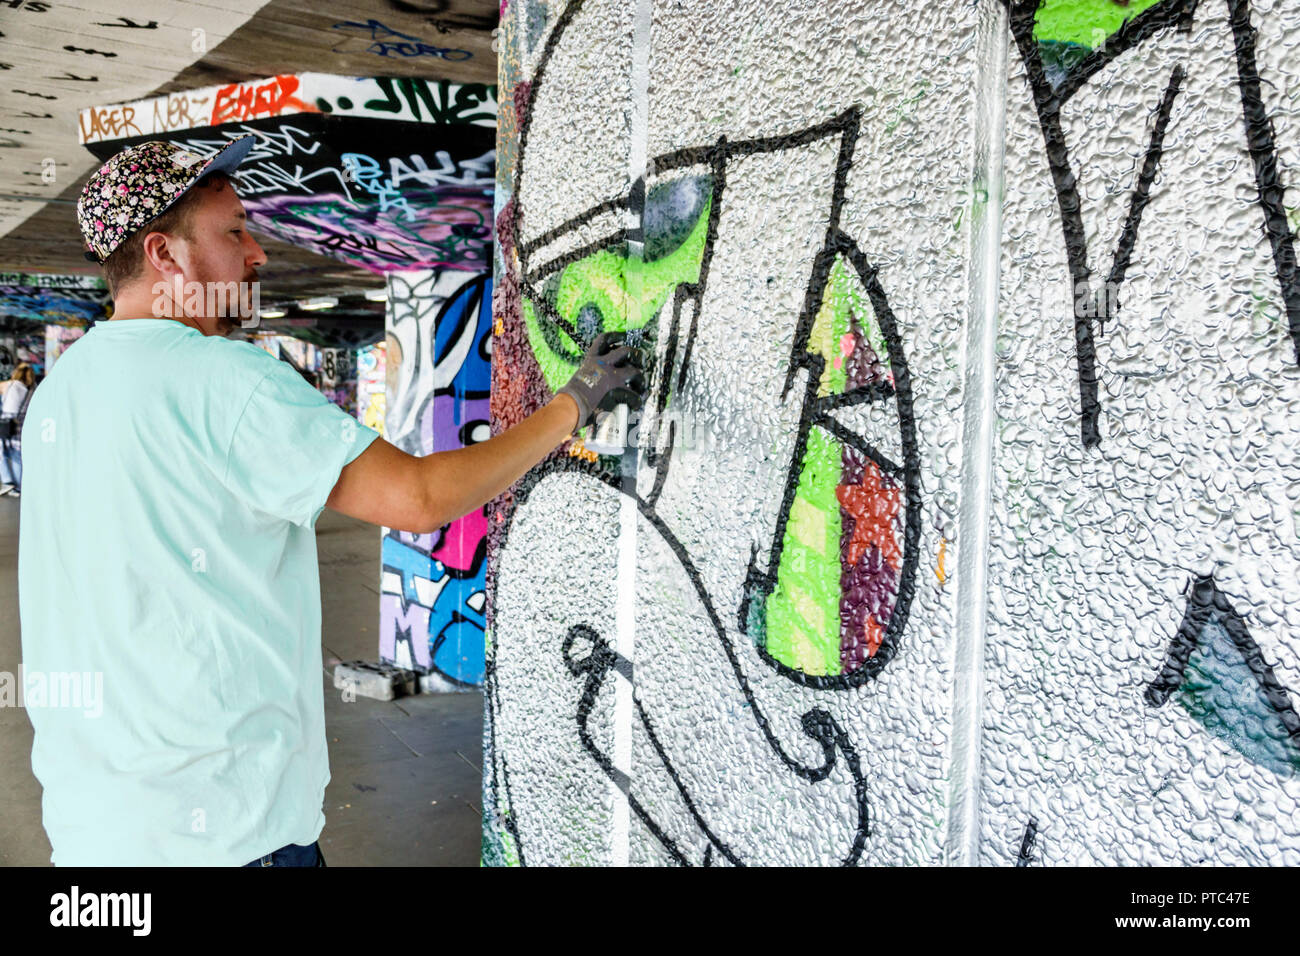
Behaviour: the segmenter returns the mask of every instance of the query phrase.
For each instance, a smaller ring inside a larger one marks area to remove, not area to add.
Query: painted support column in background
[[[491,276],[444,270],[389,274],[386,349],[388,375],[385,438],[403,450],[418,457],[470,445],[489,438],[488,407],[492,339]],[[486,509],[479,509],[430,535],[384,529],[382,552],[380,658],[422,672],[425,690],[462,690],[482,684],[484,663]]]
[[[356,415],[362,423],[378,431],[381,435],[385,435],[386,401],[386,341],[382,341],[357,351]]]
[[[351,415],[356,416],[356,377],[357,371],[356,350],[345,348],[329,349],[322,349],[319,369],[320,381],[320,390],[335,404]]]
[[[46,325],[44,340],[44,356],[45,374],[47,374],[62,353],[72,344],[85,334],[86,329],[78,326]]]

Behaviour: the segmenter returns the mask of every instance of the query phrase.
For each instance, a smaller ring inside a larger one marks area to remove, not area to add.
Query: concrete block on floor
[[[482,693],[482,687],[461,683],[450,680],[435,672],[419,676],[419,691],[423,694],[450,693]]]
[[[419,676],[416,672],[384,662],[354,660],[339,663],[334,670],[334,687],[345,691],[350,690],[356,695],[386,701],[419,692]]]

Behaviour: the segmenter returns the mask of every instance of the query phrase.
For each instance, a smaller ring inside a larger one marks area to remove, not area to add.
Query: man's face
[[[266,263],[266,254],[246,229],[246,216],[242,203],[227,180],[219,179],[196,187],[199,195],[190,219],[190,237],[182,236],[173,248],[177,262],[182,268],[186,283],[201,283],[206,293],[204,309],[184,309],[206,335],[227,335],[239,319],[239,295],[248,296],[247,287],[237,284],[257,282],[256,268]],[[221,295],[217,286],[236,282],[229,290],[238,289],[238,295]]]

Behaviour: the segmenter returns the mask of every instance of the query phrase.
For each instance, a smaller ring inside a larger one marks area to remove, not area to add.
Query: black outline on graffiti
[[[852,778],[858,813],[852,844],[842,863],[847,866],[858,863],[870,832],[867,787],[856,748],[832,715],[818,707],[803,713],[800,723],[805,734],[821,746],[824,760],[820,766],[806,766],[791,756],[779,742],[754,694],[727,631],[687,550],[647,502],[626,489],[620,476],[612,475],[597,464],[569,458],[554,459],[528,473],[520,483],[511,517],[519,514],[534,489],[548,476],[564,472],[583,473],[634,499],[642,516],[652,525],[677,558],[707,614],[755,722],[774,753],[788,769],[811,784],[826,779],[836,766],[838,749]],[[618,771],[586,732],[586,721],[601,685],[610,672],[620,669],[631,679],[631,664],[615,653],[590,625],[580,621],[568,629],[560,650],[572,675],[586,677],[576,717],[580,741],[604,773],[627,794],[630,807],[679,864],[690,865],[684,853],[631,794],[625,775]],[[655,733],[633,688],[634,701],[647,736],[690,812],[712,847],[737,866],[745,862],[710,829]],[[494,647],[487,659],[484,686],[489,742],[493,755],[498,755],[495,714],[500,707]],[[591,653],[577,661],[570,654],[575,637],[585,635],[594,642]],[[503,764],[499,777],[494,760],[494,783],[512,809],[508,772]],[[523,861],[523,844],[511,813],[506,824]],[[514,523],[511,519],[502,533],[499,551],[504,552]]]
[[[776,529],[768,553],[767,572],[757,569],[757,549],[750,555],[747,573],[747,595],[737,612],[743,634],[751,601],[774,591],[790,511],[794,501],[808,437],[816,425],[872,460],[893,479],[902,481],[907,502],[897,599],[878,650],[853,671],[838,675],[808,675],[775,659],[760,646],[759,653],[770,666],[793,681],[810,687],[844,689],[859,686],[878,674],[891,659],[908,616],[919,555],[921,519],[920,454],[916,438],[910,377],[895,318],[877,275],[877,270],[838,224],[860,122],[860,110],[854,107],[823,123],[786,135],[730,142],[722,140],[710,147],[681,149],[655,158],[650,165],[658,173],[707,165],[711,174],[712,200],[698,281],[677,287],[665,353],[671,362],[676,353],[682,303],[693,299],[695,307],[676,377],[679,390],[685,380],[724,200],[727,165],[731,158],[796,148],[839,135],[840,147],[825,243],[815,259],[802,310],[798,318],[782,399],[788,395],[800,368],[808,371],[791,467],[788,472]],[[868,295],[886,341],[896,386],[872,386],[820,399],[817,394],[826,359],[806,350],[835,258],[842,257],[854,268]],[[597,251],[640,237],[637,228],[626,228],[554,258],[529,272],[527,263],[541,242],[520,243],[521,293],[535,303],[546,342],[560,355],[570,354],[552,331],[558,327],[583,347],[590,343],[537,292],[536,283]],[[897,404],[904,463],[896,463],[836,420],[832,410],[891,399]],[[567,228],[576,228],[615,208],[632,209],[645,186],[641,181],[626,200],[608,200],[566,221]],[[658,471],[648,500],[652,505],[664,486],[676,425],[670,422],[668,450],[646,458]],[[666,368],[656,377],[654,401],[661,412],[666,406],[672,370]],[[562,237],[562,227],[546,232],[547,242]],[[524,216],[520,203],[515,217],[516,231]]]
[[[1032,851],[1038,830],[1038,820],[1031,816],[1024,831],[1015,865],[1017,867],[1025,867],[1034,860]]]
[[[1161,670],[1145,689],[1144,698],[1149,707],[1163,706],[1180,686],[1192,655],[1199,645],[1212,614],[1217,617],[1217,622],[1229,636],[1257,682],[1262,693],[1281,721],[1296,752],[1300,754],[1300,720],[1287,689],[1278,679],[1273,669],[1265,660],[1261,648],[1251,636],[1244,619],[1232,606],[1227,595],[1216,586],[1211,576],[1199,576],[1194,579],[1182,622],[1172,642]]]
[[[810,675],[779,662],[760,646],[756,650],[769,665],[795,682],[821,689],[845,689],[856,687],[877,676],[893,657],[909,614],[919,554],[921,523],[920,453],[916,438],[910,379],[896,321],[877,276],[877,270],[838,225],[848,163],[841,163],[827,244],[817,258],[804,309],[797,326],[784,394],[789,393],[798,367],[809,369],[794,451],[765,572],[759,571],[752,551],[747,571],[746,594],[736,614],[741,633],[745,633],[751,601],[764,600],[775,590],[787,524],[796,493],[811,427],[819,426],[876,463],[891,478],[902,481],[906,502],[901,566],[895,603],[877,652],[852,671],[836,675]],[[888,347],[890,366],[894,374],[894,388],[883,385],[868,386],[838,395],[819,398],[817,394],[826,359],[806,349],[835,257],[842,256],[853,266],[867,291]],[[904,460],[902,465],[894,463],[858,435],[840,424],[831,414],[832,409],[891,399],[896,401]]]
[[[1250,22],[1249,0],[1227,0],[1234,39],[1240,88],[1249,149],[1255,168],[1260,205],[1265,217],[1265,227],[1270,240],[1288,320],[1289,331],[1296,349],[1296,362],[1300,365],[1300,270],[1297,266],[1294,238],[1289,226],[1283,202],[1285,187],[1278,175],[1277,148],[1270,119],[1264,106],[1254,54],[1256,33]]]
[[[1001,0],[1008,11],[1011,31],[1025,68],[1039,120],[1059,208],[1073,293],[1074,319],[1081,414],[1081,436],[1084,447],[1100,446],[1100,405],[1093,320],[1103,333],[1106,320],[1115,318],[1119,309],[1118,295],[1135,246],[1140,219],[1156,175],[1173,104],[1186,75],[1183,65],[1175,66],[1155,118],[1150,141],[1108,277],[1097,295],[1093,295],[1080,196],[1061,124],[1060,109],[1100,69],[1136,44],[1168,28],[1188,32],[1199,0],[1163,0],[1127,21],[1099,47],[1072,67],[1060,87],[1054,90],[1047,79],[1034,29],[1039,0]],[[1233,30],[1240,89],[1249,148],[1255,168],[1256,182],[1298,363],[1300,359],[1300,280],[1292,235],[1283,205],[1284,188],[1277,174],[1277,148],[1262,98],[1254,54],[1256,33],[1249,20],[1249,0],[1227,0]]]
[[[1183,78],[1182,66],[1175,67],[1153,130],[1147,156],[1130,201],[1130,209],[1103,295],[1094,299],[1080,196],[1059,114],[1066,101],[1099,69],[1131,47],[1157,32],[1173,26],[1188,30],[1197,0],[1164,0],[1123,24],[1121,28],[1076,66],[1059,90],[1054,90],[1047,79],[1034,29],[1039,0],[1002,0],[1009,13],[1011,32],[1019,49],[1037,110],[1061,217],[1072,289],[1077,366],[1080,390],[1082,443],[1086,448],[1100,445],[1100,404],[1093,319],[1103,325],[1118,309],[1118,285],[1122,283],[1133,248],[1140,217],[1156,172],[1172,104]]]

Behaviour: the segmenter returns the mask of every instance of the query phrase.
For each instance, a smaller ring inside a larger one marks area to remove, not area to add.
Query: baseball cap
[[[244,159],[253,145],[254,137],[248,134],[233,140],[209,159],[178,144],[165,141],[149,141],[126,148],[109,159],[88,180],[77,203],[77,220],[83,236],[90,249],[85,255],[88,260],[101,263],[124,241],[167,210],[205,175],[215,172],[231,175]]]

